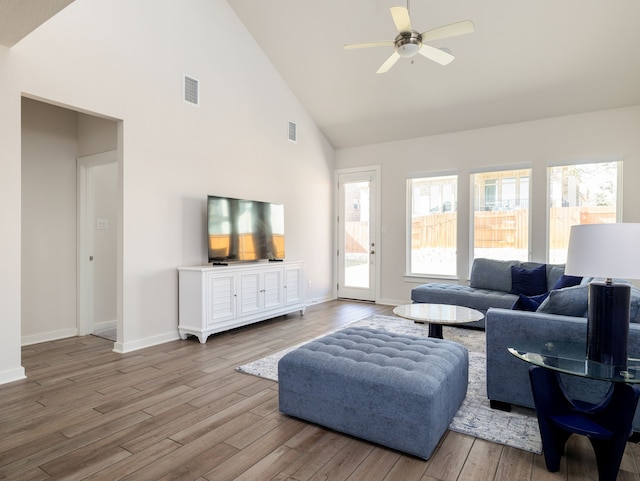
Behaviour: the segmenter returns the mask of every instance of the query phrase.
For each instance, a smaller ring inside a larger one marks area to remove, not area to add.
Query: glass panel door
[[[374,228],[373,203],[375,172],[363,172],[355,174],[341,174],[339,181],[339,207],[338,222],[339,226],[338,245],[338,297],[363,300],[375,300],[375,291],[374,287],[375,279],[374,273],[376,248],[375,243]]]

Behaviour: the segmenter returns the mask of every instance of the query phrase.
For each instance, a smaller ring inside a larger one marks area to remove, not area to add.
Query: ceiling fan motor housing
[[[401,57],[408,58],[415,56],[422,46],[421,35],[416,31],[412,31],[408,32],[403,32],[398,35],[395,40],[395,47],[396,51]]]

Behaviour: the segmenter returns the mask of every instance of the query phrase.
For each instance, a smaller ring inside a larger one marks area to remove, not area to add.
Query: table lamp
[[[612,279],[640,279],[640,223],[617,223],[613,224],[591,224],[575,225],[571,227],[565,275],[605,278],[604,282],[594,281],[589,284],[588,293],[587,360],[618,366],[626,366],[630,311],[630,296],[631,286],[627,283],[614,283]]]

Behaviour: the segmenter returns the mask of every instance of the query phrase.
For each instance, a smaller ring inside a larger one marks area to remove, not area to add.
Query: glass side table
[[[555,342],[551,341],[538,348],[529,349],[516,346],[507,348],[511,354],[531,364],[529,374],[547,469],[552,472],[558,471],[566,442],[572,433],[588,436],[594,449],[600,481],[615,481],[617,476],[627,440],[632,433],[632,423],[640,395],[640,359],[629,358],[625,366],[617,366],[593,362],[586,359],[585,343]],[[565,391],[559,373],[611,382],[610,390],[599,403],[589,403],[570,399]]]

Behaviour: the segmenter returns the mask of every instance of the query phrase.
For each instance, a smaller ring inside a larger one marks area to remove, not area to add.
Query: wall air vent
[[[297,126],[295,122],[289,121],[288,126],[288,140],[293,142],[297,142]]]
[[[194,105],[199,105],[199,84],[198,80],[186,75],[184,77],[184,101],[190,103]]]

